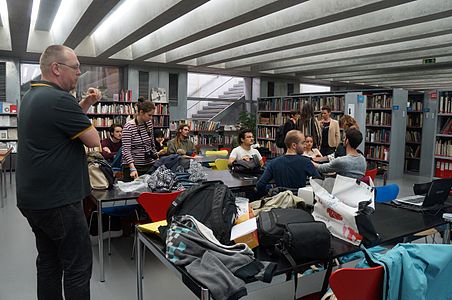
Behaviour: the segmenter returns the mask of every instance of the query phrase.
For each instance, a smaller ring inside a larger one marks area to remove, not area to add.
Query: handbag
[[[260,163],[256,155],[253,155],[253,158],[250,160],[235,160],[232,164],[232,168],[231,166],[232,171],[236,173],[249,174],[256,174],[261,173],[261,168]]]
[[[371,246],[379,240],[379,236],[376,231],[371,220],[370,215],[375,211],[374,194],[374,190],[372,180],[370,186],[358,180],[351,178],[337,175],[334,182],[331,194],[313,179],[309,180],[315,195],[316,203],[314,206],[313,216],[315,220],[324,222],[327,227],[333,236],[356,245],[360,245],[362,243],[367,246]]]

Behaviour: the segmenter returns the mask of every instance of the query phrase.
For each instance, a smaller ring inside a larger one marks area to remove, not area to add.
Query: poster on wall
[[[166,90],[163,88],[155,88],[155,87],[151,89],[151,100],[154,102],[164,103],[168,103]]]

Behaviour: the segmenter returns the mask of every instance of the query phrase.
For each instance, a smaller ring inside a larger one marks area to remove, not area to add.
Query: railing
[[[204,97],[202,98],[206,99],[213,93],[222,87],[229,82],[235,78],[233,77],[232,77],[217,87]],[[187,111],[189,111],[194,107],[198,105],[199,103],[203,101],[204,100],[200,100],[187,109]]]

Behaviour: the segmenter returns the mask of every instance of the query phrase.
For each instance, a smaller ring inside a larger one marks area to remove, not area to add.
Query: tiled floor
[[[7,182],[7,190],[8,194],[5,207],[0,208],[0,300],[21,300],[36,299],[36,272],[35,263],[36,253],[33,234],[25,219],[16,208],[15,189],[13,175],[13,183]],[[91,282],[92,299],[104,299],[115,300],[136,299],[136,288],[135,261],[130,260],[130,255],[133,239],[129,238],[118,238],[112,240],[112,256],[106,256],[105,263],[106,282],[102,283],[98,281],[99,275],[97,246],[93,246],[94,259],[93,272]],[[187,288],[155,258],[149,252],[146,256],[144,286],[145,299],[171,300],[178,299],[196,299]],[[293,299],[293,285],[290,281],[271,288],[264,289],[252,294],[245,299]],[[395,181],[401,188],[400,195],[403,196],[412,194],[412,183],[428,181],[414,176],[406,176],[402,179]],[[376,185],[381,184],[381,181],[377,180]]]

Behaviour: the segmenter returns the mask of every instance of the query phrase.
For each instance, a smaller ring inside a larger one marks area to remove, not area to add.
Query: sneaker
[[[111,237],[111,238],[115,238],[120,237],[123,235],[123,229],[119,230],[113,231],[115,230],[110,231]],[[90,235],[91,243],[93,245],[97,245],[98,243],[98,236],[96,235],[97,236]],[[108,239],[109,235],[109,231],[104,231],[102,237],[104,239]]]

